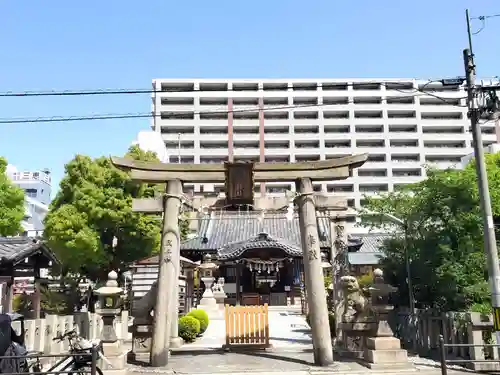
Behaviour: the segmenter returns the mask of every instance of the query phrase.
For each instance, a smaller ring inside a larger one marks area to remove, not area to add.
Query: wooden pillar
[[[41,291],[40,270],[39,263],[37,259],[35,259],[34,272],[34,291],[33,300],[34,318],[36,319],[40,319],[41,315]]]
[[[297,190],[300,194],[297,199],[299,214],[299,221],[303,254],[305,283],[307,290],[307,298],[310,311],[310,323],[312,334],[314,361],[315,365],[322,366],[328,366],[334,363],[330,330],[324,328],[329,326],[328,310],[324,285],[322,265],[321,266],[320,245],[317,223],[316,210],[313,194],[313,188],[312,181],[308,178],[301,178],[296,183]]]
[[[195,294],[194,287],[194,271],[192,268],[188,268],[185,272],[186,276],[186,294],[185,313],[187,313],[193,308],[194,292]]]
[[[14,277],[12,277],[4,284],[5,288],[5,292],[4,296],[5,296],[3,307],[3,313],[9,313],[13,312],[13,307],[14,287]]]
[[[177,269],[179,262],[179,225],[178,220],[180,204],[180,195],[182,191],[180,180],[172,180],[167,183],[166,195],[163,200],[164,207],[161,246],[159,261],[158,286],[154,314],[154,318],[150,362],[153,367],[159,367],[166,366],[168,362],[172,321],[174,304],[171,299],[178,298],[178,293],[175,293],[178,287]]]
[[[240,288],[241,278],[240,280],[241,275],[240,275],[242,270],[241,265],[240,263],[239,263],[235,265],[236,271],[235,269],[236,275],[236,300],[235,305],[238,306],[240,305],[241,297]]]

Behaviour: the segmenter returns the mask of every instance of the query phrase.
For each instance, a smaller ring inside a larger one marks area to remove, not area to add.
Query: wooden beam
[[[330,181],[349,178],[350,174],[350,166],[344,166],[330,169],[308,170],[276,170],[254,171],[254,182],[267,182],[294,181],[300,178],[310,178],[315,181]],[[183,171],[170,171],[144,170],[132,169],[130,173],[132,180],[150,183],[161,183],[169,180],[176,179],[187,182],[200,183],[219,183],[225,181],[225,172],[219,172]]]

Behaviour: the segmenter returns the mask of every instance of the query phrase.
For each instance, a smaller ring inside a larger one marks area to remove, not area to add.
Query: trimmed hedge
[[[178,325],[178,334],[183,340],[187,342],[191,342],[195,340],[198,335],[200,331],[200,322],[195,318],[191,316],[184,316],[179,318]]]
[[[208,314],[203,310],[199,309],[195,309],[191,311],[186,315],[196,318],[199,321],[200,325],[200,334],[203,334],[206,330],[209,324],[209,319]]]

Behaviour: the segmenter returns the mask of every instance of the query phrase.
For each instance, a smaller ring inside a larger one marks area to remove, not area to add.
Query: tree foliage
[[[447,310],[463,310],[475,305],[489,303],[490,296],[485,258],[483,247],[483,225],[479,202],[475,165],[473,161],[462,170],[451,169],[445,170],[428,169],[426,180],[410,185],[399,191],[376,197],[368,197],[361,214],[364,225],[371,226],[385,226],[391,235],[383,246],[385,257],[381,263],[390,282],[400,287],[399,300],[400,304],[408,305],[407,275],[404,251],[406,244],[410,260],[410,267],[417,307]],[[494,215],[500,215],[500,154],[486,156],[488,177]],[[397,228],[382,215],[376,215],[372,213],[386,213],[391,214],[403,220],[407,228],[406,242],[403,228]]]
[[[94,280],[103,280],[110,270],[125,271],[129,265],[135,261],[147,257],[159,251],[161,216],[132,212],[132,198],[153,197],[162,187],[157,185],[141,184],[132,181],[127,173],[114,167],[108,157],[92,159],[87,156],[78,155],[65,166],[65,175],[60,184],[60,189],[51,204],[50,211],[46,218],[44,234],[50,246],[60,258],[67,272],[84,275]],[[142,151],[138,146],[132,146],[125,156],[134,160],[149,161],[158,161],[155,153]],[[116,242],[114,247],[114,237]]]
[[[7,162],[4,158],[0,157],[0,236],[14,236],[22,232],[21,222],[25,215],[25,204],[24,192],[22,189],[16,186],[11,182],[6,173],[7,167]]]

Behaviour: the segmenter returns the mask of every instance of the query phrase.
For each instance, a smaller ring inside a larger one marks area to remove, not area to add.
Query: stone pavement
[[[136,375],[156,373],[175,374],[230,374],[234,375],[245,374],[272,374],[285,371],[289,375],[318,374],[379,374],[383,373],[387,375],[404,373],[401,371],[376,371],[370,370],[355,362],[339,361],[329,368],[320,368],[313,365],[312,342],[308,325],[298,309],[282,308],[270,308],[269,316],[272,350],[248,352],[226,352],[221,349],[225,341],[225,319],[213,319],[204,335],[194,343],[186,344],[181,348],[173,351],[167,368],[148,368],[135,366],[129,367],[129,375]],[[415,369],[409,373],[423,375],[440,375],[439,362],[414,357],[410,359],[416,364]],[[448,370],[448,375],[459,375],[472,373],[454,366]]]

